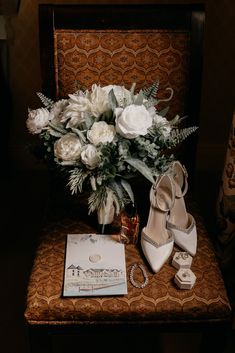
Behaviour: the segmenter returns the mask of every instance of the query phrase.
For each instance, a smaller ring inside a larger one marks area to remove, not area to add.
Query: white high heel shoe
[[[169,210],[171,209],[174,203],[175,196],[174,191],[174,186],[171,178],[167,175],[161,175],[158,179],[155,185],[152,186],[150,192],[150,207],[148,219],[146,227],[143,228],[141,234],[141,247],[146,258],[154,273],[158,273],[171,254],[173,249],[174,241],[173,233],[166,228],[166,221]]]
[[[167,228],[173,232],[174,236],[174,240],[177,245],[181,248],[186,251],[193,256],[196,254],[197,246],[197,233],[195,220],[191,214],[187,212],[184,197],[186,193],[188,188],[188,184],[187,180],[188,176],[187,172],[184,166],[178,161],[174,161],[171,166],[170,170],[170,174],[172,174],[172,178],[175,185],[175,200],[174,205],[169,213],[169,217],[167,221]]]

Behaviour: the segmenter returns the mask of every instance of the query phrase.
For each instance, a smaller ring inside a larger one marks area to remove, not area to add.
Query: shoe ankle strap
[[[150,195],[150,202],[152,206],[157,208],[164,212],[166,212],[170,211],[174,204],[175,198],[175,188],[172,179],[169,175],[165,174],[159,176],[155,184],[151,186]]]
[[[181,192],[179,195],[176,190],[176,195],[174,195],[178,198],[185,196],[188,190],[188,173],[185,166],[180,163],[179,161],[176,161],[172,163],[172,168],[171,168],[173,176],[173,179],[175,179],[175,165],[177,164],[181,170],[182,172],[183,178],[183,183],[181,187]],[[183,186],[183,190],[182,188]]]

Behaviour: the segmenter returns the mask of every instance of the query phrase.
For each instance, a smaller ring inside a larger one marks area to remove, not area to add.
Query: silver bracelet
[[[137,288],[143,288],[147,285],[149,280],[148,277],[147,273],[144,266],[141,264],[135,263],[132,265],[131,266],[129,278],[132,285]],[[144,278],[144,282],[142,284],[138,283],[134,280],[134,273],[137,268],[139,268],[142,272]]]

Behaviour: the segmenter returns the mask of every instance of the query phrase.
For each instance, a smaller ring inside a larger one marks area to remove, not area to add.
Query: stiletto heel
[[[173,233],[166,228],[166,222],[169,210],[171,209],[174,203],[175,196],[174,191],[174,186],[171,178],[167,175],[160,176],[155,185],[152,186],[150,192],[150,207],[148,219],[146,227],[143,228],[141,234],[141,247],[146,258],[154,273],[157,273],[172,253],[174,242]]]
[[[197,244],[197,237],[196,224],[194,219],[192,215],[188,213],[186,207],[184,197],[188,189],[188,182],[187,180],[188,176],[186,168],[178,161],[174,161],[171,166],[170,171],[175,187],[175,202],[169,214],[169,217],[167,221],[167,228],[173,232],[174,236],[174,240],[177,245],[181,248],[186,251],[193,256],[196,254]]]

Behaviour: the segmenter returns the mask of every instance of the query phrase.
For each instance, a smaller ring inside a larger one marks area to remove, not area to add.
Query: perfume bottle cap
[[[131,218],[135,216],[137,211],[137,210],[133,203],[128,203],[125,207],[125,211],[128,217]]]

